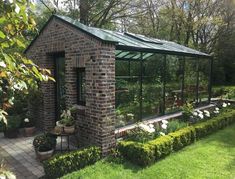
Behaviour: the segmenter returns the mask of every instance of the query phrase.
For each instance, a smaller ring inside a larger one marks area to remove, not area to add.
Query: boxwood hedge
[[[91,148],[87,148],[80,150],[74,151],[64,154],[58,154],[54,156],[48,160],[43,162],[43,165],[45,173],[45,177],[51,179],[60,177],[66,174],[80,169],[85,167],[86,166],[93,164],[101,158],[101,149],[97,147],[89,147]]]
[[[118,143],[118,149],[124,157],[132,162],[141,166],[146,166],[151,164],[163,157],[164,157],[174,151],[177,151],[199,139],[213,132],[223,128],[234,122],[235,122],[235,110],[227,112],[213,118],[207,121],[183,128],[175,132],[169,134],[165,136],[162,136],[154,140],[150,141],[146,143],[142,143],[130,141],[122,141]]]

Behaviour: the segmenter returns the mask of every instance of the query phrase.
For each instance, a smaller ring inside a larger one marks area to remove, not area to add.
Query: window
[[[78,104],[81,105],[85,105],[85,68],[78,68],[77,73],[78,76],[77,77],[78,81],[77,82],[78,98]]]

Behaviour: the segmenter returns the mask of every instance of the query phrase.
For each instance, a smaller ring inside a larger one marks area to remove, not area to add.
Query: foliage
[[[157,162],[150,167],[142,168],[130,163],[130,162],[124,160],[123,162],[116,162],[104,159],[99,161],[93,165],[85,168],[76,172],[71,173],[61,178],[66,179],[78,178],[87,179],[95,178],[98,179],[116,179],[120,178],[131,179],[157,179],[168,179],[172,178],[176,179],[189,178],[193,179],[212,178],[226,179],[230,178],[234,178],[235,174],[234,158],[235,148],[234,149],[235,143],[235,132],[235,123],[225,129],[217,132],[189,146],[180,152],[176,152],[172,155],[161,160]]]
[[[60,123],[66,126],[71,126],[75,124],[74,118],[73,117],[71,113],[71,110],[69,109],[67,110],[63,110],[62,115],[61,113],[61,118]]]
[[[0,166],[0,178],[12,179],[16,179],[16,177],[13,172],[12,172],[8,169],[7,168],[5,164],[3,162],[5,161],[1,161]]]
[[[192,104],[188,103],[187,103],[183,105],[181,109],[182,109],[182,117],[183,121],[188,121],[190,118],[192,114],[194,109]]]
[[[235,110],[230,110],[232,111],[227,112],[215,117],[210,120],[193,125],[189,127],[183,128],[177,131],[148,142],[144,144],[132,141],[123,141],[119,142],[118,147],[120,153],[130,161],[142,166],[150,165],[155,161],[171,153],[173,149],[178,150],[192,143],[197,139],[199,139],[219,129],[221,129],[227,126],[235,121]]]
[[[14,95],[19,92],[23,93],[27,93],[29,88],[37,88],[37,81],[47,81],[53,79],[49,76],[51,71],[44,69],[40,68],[31,61],[22,55],[20,54],[25,47],[25,41],[27,37],[27,33],[35,29],[35,22],[32,17],[28,13],[32,7],[27,0],[22,0],[20,1],[0,1],[0,15],[1,13],[0,24],[1,29],[0,32],[0,92],[0,107],[1,111],[6,111],[9,107],[13,105],[14,101]],[[7,115],[1,112],[0,115],[1,115],[0,119],[6,123],[4,116]]]
[[[127,137],[126,135],[127,140],[139,142],[144,143],[150,140],[154,139],[155,135],[155,133],[151,133],[139,127],[137,127],[133,129],[129,131],[128,130]]]
[[[168,122],[167,130],[167,134],[173,132],[177,131],[178,130],[187,126],[188,124],[184,122],[180,121],[176,119],[174,119]]]
[[[6,126],[4,127],[6,131],[7,130],[18,129],[21,124],[22,120],[20,115],[16,115],[12,116],[8,116],[7,119],[8,123],[4,125]]]
[[[47,178],[57,178],[71,172],[76,171],[89,165],[93,164],[101,158],[101,149],[97,147],[89,147],[91,148],[87,148],[71,152],[64,154],[58,154],[54,156],[48,160],[44,162],[43,163],[44,170]]]
[[[34,138],[33,143],[34,148],[38,150],[40,148],[42,150],[48,149],[52,149],[56,147],[56,136],[53,135],[49,133],[46,133],[39,135]]]

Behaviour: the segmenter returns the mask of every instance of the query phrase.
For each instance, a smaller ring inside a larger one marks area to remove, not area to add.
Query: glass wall
[[[142,54],[143,58],[141,62],[141,53],[131,53],[130,60],[126,59],[125,60],[117,59],[116,60],[116,127],[120,127],[157,116],[178,111],[179,111],[181,106],[187,101],[188,102],[197,104],[208,100],[209,67],[209,60],[187,57],[182,57],[169,55],[153,54]]]
[[[116,126],[118,127],[126,125],[132,123],[136,122],[141,119],[140,118],[140,82],[140,61],[132,61],[116,60],[116,94],[115,92],[116,98]]]
[[[184,101],[187,102],[192,103],[196,103],[197,99],[196,100],[197,92],[197,63],[196,58],[186,57],[185,60],[184,77]]]
[[[200,103],[204,103],[208,102],[209,93],[208,90],[209,81],[210,65],[210,60],[206,59],[199,59],[199,80],[198,97],[198,102]]]
[[[143,78],[142,99],[142,118],[144,119],[150,117],[156,116],[161,114],[162,110],[162,100],[163,92],[162,94],[163,87],[162,78],[163,66],[163,62],[164,56],[162,55],[155,55],[143,61]]]
[[[165,89],[165,113],[169,113],[174,112],[179,110],[182,105],[182,90],[183,70],[183,63],[182,65],[183,60],[174,56],[167,56],[166,61],[166,71],[165,78],[166,82]]]

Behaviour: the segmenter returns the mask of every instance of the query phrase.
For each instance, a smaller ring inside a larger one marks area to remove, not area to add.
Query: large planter
[[[32,127],[26,127],[24,128],[25,134],[26,137],[30,137],[33,136],[34,132],[35,133],[36,128],[34,126]]]
[[[64,132],[68,134],[74,133],[75,129],[75,125],[71,126],[64,126]]]
[[[19,130],[17,129],[6,129],[4,132],[4,137],[9,138],[17,138],[18,136]]]
[[[39,152],[41,151],[35,150],[35,152],[38,160],[39,159],[41,161],[47,160],[48,159],[53,155],[54,151],[54,149],[52,149],[48,151]]]

